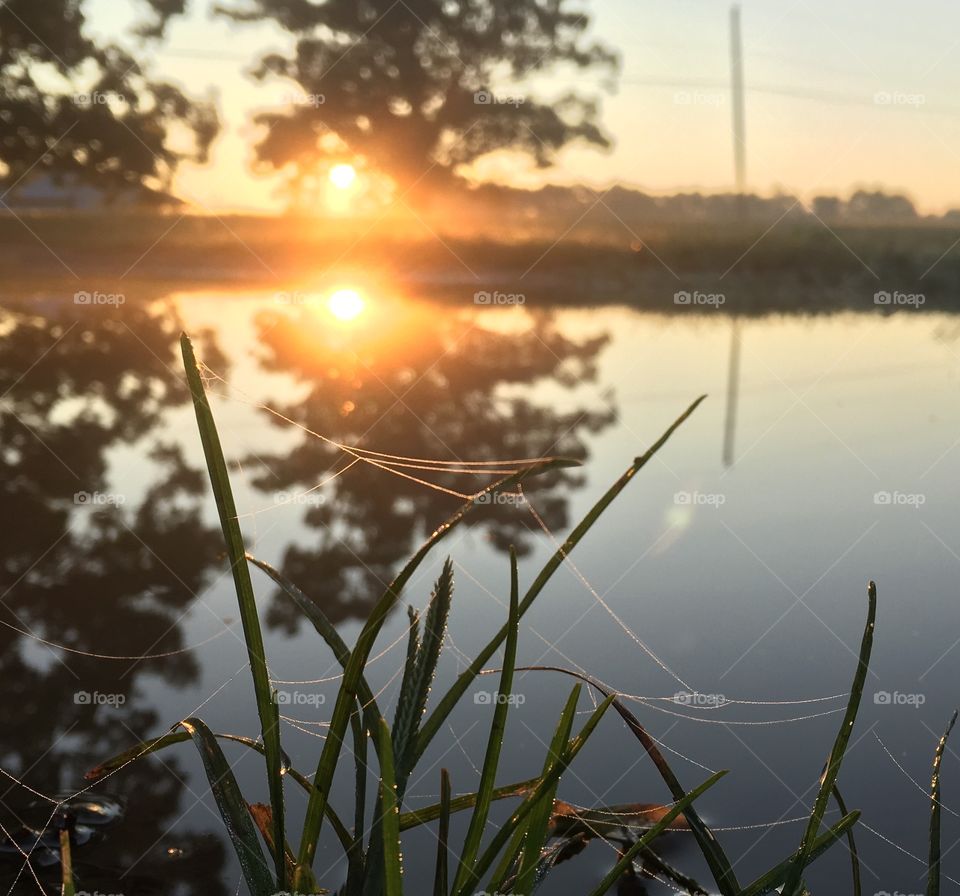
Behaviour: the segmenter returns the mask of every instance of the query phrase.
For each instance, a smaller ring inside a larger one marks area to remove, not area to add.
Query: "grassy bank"
[[[405,223],[372,219],[345,222],[310,218],[267,219],[250,216],[163,216],[140,214],[51,215],[0,216],[0,261],[15,280],[45,281],[52,289],[117,291],[119,284],[168,283],[174,288],[197,284],[272,288],[320,288],[329,280],[372,271],[394,291],[454,303],[470,301],[477,290],[524,294],[527,304],[542,306],[620,303],[671,313],[676,292],[723,294],[723,311],[741,314],[872,309],[876,292],[924,295],[922,310],[960,311],[960,230],[945,226],[827,228],[817,223],[645,226],[640,222],[625,222],[598,241],[576,227],[553,234],[505,229],[467,240],[416,220]]]

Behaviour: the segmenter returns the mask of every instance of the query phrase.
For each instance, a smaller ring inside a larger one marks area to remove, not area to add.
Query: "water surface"
[[[917,311],[734,318],[687,307],[665,316],[616,306],[588,309],[438,305],[369,292],[359,317],[337,320],[318,294],[134,288],[120,305],[80,305],[50,289],[22,289],[5,300],[0,326],[6,548],[3,562],[2,767],[43,794],[75,792],[90,765],[195,713],[217,730],[253,735],[258,730],[235,603],[177,350],[181,327],[197,337],[251,550],[283,570],[325,608],[349,643],[389,577],[432,529],[491,478],[358,462],[337,445],[449,462],[568,455],[584,462],[477,510],[419,571],[403,596],[423,608],[444,555],[454,557],[457,591],[439,687],[446,685],[506,619],[509,544],[518,546],[525,584],[608,485],[702,392],[710,397],[606,513],[522,622],[520,660],[586,670],[628,695],[688,787],[722,767],[732,772],[702,803],[745,881],[794,849],[853,674],[871,577],[878,583],[880,610],[872,671],[841,783],[846,802],[865,811],[859,837],[867,892],[921,891],[928,806],[924,790],[935,743],[957,700],[960,646],[958,499],[960,328],[955,317]],[[107,893],[232,894],[241,879],[193,748],[185,745],[126,768],[94,790],[123,801],[125,816],[76,851],[80,885]],[[288,698],[283,740],[296,768],[312,773],[337,684],[335,663],[290,604],[258,572],[256,580],[273,676]],[[611,716],[562,785],[560,798],[583,805],[667,800],[667,792],[629,732]],[[571,682],[555,674],[520,675],[500,783],[535,775]],[[490,710],[469,697],[452,718],[407,788],[410,807],[436,801],[441,765],[450,769],[455,791],[475,789]],[[405,613],[395,613],[384,628],[368,675],[391,709],[404,653]],[[596,844],[561,868],[546,893],[586,892],[615,857]],[[41,815],[30,792],[11,784],[2,799],[8,828]],[[266,799],[260,757],[229,752],[248,797]],[[316,864],[324,885],[338,887],[345,869],[335,841],[325,839]],[[708,876],[681,834],[670,848],[670,862],[703,880]],[[840,847],[809,876],[813,889],[849,871]],[[405,838],[405,855],[434,854],[434,834],[423,830]],[[411,893],[428,878],[431,860],[407,864]],[[334,802],[346,811],[352,798],[347,763]],[[943,842],[956,841],[956,818],[946,812]],[[290,787],[292,827],[306,802]],[[960,860],[947,853],[943,871],[960,880]],[[944,778],[949,807],[953,756],[947,755]],[[731,353],[739,353],[738,375],[730,383]],[[13,881],[19,865],[7,862],[2,877]],[[37,891],[26,872],[17,891]],[[487,677],[470,694],[494,689]]]

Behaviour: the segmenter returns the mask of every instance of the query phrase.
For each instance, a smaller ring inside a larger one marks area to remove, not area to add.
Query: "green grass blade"
[[[181,347],[185,371],[194,406],[207,467],[215,498],[233,576],[255,694],[265,752],[270,799],[274,817],[275,861],[278,889],[286,890],[286,874],[283,847],[285,840],[282,765],[278,707],[273,703],[262,636],[254,593],[246,560],[246,554],[227,468],[214,419],[205,391],[191,341],[186,334],[181,334]]]
[[[783,896],[798,896],[800,883],[807,857],[820,828],[832,790],[836,782],[857,715],[868,670],[872,647],[875,625],[877,598],[875,583],[871,581],[868,586],[868,613],[856,669],[846,712],[821,778],[821,783],[813,809],[794,862],[784,882]]]
[[[453,593],[453,562],[448,558],[445,562],[433,592],[424,623],[422,642],[419,647],[410,679],[408,693],[401,692],[408,702],[398,702],[397,719],[403,719],[403,724],[394,726],[394,746],[397,768],[398,799],[402,802],[408,777],[412,770],[414,746],[440,656]]]
[[[247,554],[247,560],[265,573],[296,605],[328,645],[340,665],[345,668],[350,658],[350,650],[321,608],[278,570],[268,563]],[[357,696],[363,708],[367,726],[376,748],[378,749],[378,742],[374,734],[378,729],[379,723],[383,718],[371,689],[365,678],[362,674],[358,682]]]
[[[180,723],[188,733],[199,751],[210,786],[241,866],[245,880],[252,896],[272,896],[277,890],[261,848],[257,832],[231,769],[213,734],[202,721],[196,718],[189,718]],[[283,842],[278,845],[283,857]]]
[[[273,838],[273,827],[272,810],[269,805],[260,803],[248,804],[248,810],[256,827],[267,846],[269,852],[274,849]],[[284,853],[288,877],[292,876],[295,865],[295,859],[288,845],[284,844]],[[318,888],[314,882],[310,892],[317,892]]]
[[[409,772],[404,759],[410,755],[410,746],[421,717],[429,688],[429,680],[425,684],[420,680],[423,657],[421,651],[419,616],[412,608],[408,607],[409,621],[408,647],[394,724],[391,733],[398,805],[402,804]],[[377,827],[372,831],[368,851],[371,858],[367,863],[363,890],[364,896],[378,896],[384,870],[382,864],[381,830]],[[449,602],[452,592],[452,564],[448,558],[444,565],[435,593],[442,600]]]
[[[526,823],[518,827],[513,840],[493,874],[487,889],[493,893],[501,892],[512,871],[516,871],[510,890],[515,893],[521,893],[520,879],[525,876],[523,865],[524,854],[532,855],[534,868],[532,874],[540,863],[540,854],[547,837],[557,786],[556,782],[544,795],[536,807],[532,810]],[[576,684],[563,709],[545,758],[543,774],[548,771],[552,763],[557,760],[570,737],[574,717],[582,686]],[[525,849],[525,843],[532,839],[539,845]]]
[[[558,760],[552,764],[548,772],[541,777],[541,781],[501,827],[478,859],[473,870],[468,876],[461,894],[471,893],[496,860],[497,857],[510,840],[517,828],[521,825],[543,796],[560,778],[589,739],[612,702],[612,698],[607,698],[595,710],[579,734],[569,742]]]
[[[784,883],[788,872],[795,862],[799,853],[795,853],[743,889],[737,896],[763,896],[774,891]],[[843,818],[835,825],[813,841],[806,864],[809,865],[836,843],[849,830],[854,826],[861,813],[855,810]]]
[[[85,779],[96,782],[117,771],[124,766],[147,755],[164,749],[170,746],[191,740],[191,735],[185,731],[171,733],[143,742],[104,762],[85,774]],[[332,807],[327,805],[327,818],[346,852],[354,839]],[[220,733],[215,733],[216,738],[238,743],[265,756],[264,746],[254,739],[239,735]],[[313,787],[308,778],[289,764],[285,764],[285,774],[293,780],[308,794],[312,793]]]
[[[438,803],[430,806],[402,813],[400,817],[400,827],[402,831],[426,824],[439,819],[442,814],[442,804]],[[538,777],[496,788],[490,796],[495,801],[504,799],[524,796],[533,790],[539,783],[542,778]],[[450,812],[454,814],[476,806],[477,793],[473,792],[451,799]]]
[[[519,627],[519,592],[516,549],[510,548],[510,594],[507,636],[503,664],[478,791],[477,803],[471,818],[454,881],[453,893],[464,893],[464,883],[473,870],[485,829],[491,803],[511,700]]]
[[[350,720],[354,743],[355,787],[353,843],[347,851],[348,863],[348,875],[346,893],[350,896],[355,896],[362,888],[365,860],[363,849],[363,841],[365,828],[367,765],[367,736],[361,721],[362,713],[358,704],[356,710],[352,715]]]
[[[399,821],[399,809],[397,799],[391,737],[388,727],[384,721],[379,730],[381,766],[381,779],[379,792],[382,809],[381,819],[384,856],[384,868],[383,893],[387,896],[402,896],[402,872]]]
[[[862,896],[861,864],[852,826],[846,833],[847,842],[851,860],[853,896]],[[838,787],[834,784],[833,796],[842,817],[848,815],[849,811],[843,799]]]
[[[530,896],[536,879],[535,874],[540,861],[542,850],[547,841],[557,788],[557,781],[552,788],[547,791],[539,804],[532,812],[527,828],[526,836],[517,879],[510,889],[518,896]],[[556,761],[569,738],[582,686],[576,683],[566,703],[548,750],[543,769],[544,775],[552,762]]]
[[[450,778],[447,769],[443,768],[441,772],[441,781],[440,794],[441,794],[436,867],[433,896],[448,896],[449,890],[448,878],[449,840],[449,833],[451,809],[451,791]]]
[[[398,601],[404,586],[430,551],[458,525],[478,502],[474,500],[468,502],[436,529],[403,568],[386,590],[372,610],[362,629],[347,663],[330,722],[327,735],[314,778],[315,788],[308,803],[298,857],[298,872],[293,889],[297,889],[301,876],[304,882],[307,878],[306,872],[313,864],[325,810],[325,805],[343,743],[343,739],[353,702],[358,692],[358,684],[377,636],[388,615]],[[576,466],[576,462],[561,458],[553,458],[507,476],[483,490],[480,495],[510,487],[540,473],[563,467]]]
[[[76,896],[76,890],[73,872],[72,856],[69,827],[65,826],[59,830],[60,857],[61,871],[61,896]]]
[[[624,872],[631,867],[634,858],[665,830],[669,827],[670,823],[707,790],[720,780],[728,772],[720,770],[674,804],[667,813],[628,849],[589,896],[604,896],[613,886]]]
[[[508,847],[504,852],[500,861],[491,875],[490,882],[484,892],[491,893],[501,893],[504,888],[504,881],[508,880],[518,871],[529,824],[529,816],[523,825],[518,826]],[[530,814],[534,814],[534,809]]]
[[[400,772],[403,754],[415,723],[415,700],[417,665],[421,645],[420,640],[420,619],[413,607],[408,606],[408,646],[397,702],[392,729],[392,745],[398,777],[398,795],[402,803],[402,788],[400,784]]]
[[[951,718],[945,731],[938,743],[935,753],[931,783],[931,810],[929,864],[928,879],[926,892],[927,896],[939,896],[941,873],[940,863],[941,857],[941,836],[940,832],[941,812],[941,793],[940,772],[943,755],[949,737],[959,714],[955,711]]]
[[[600,516],[633,478],[652,458],[694,411],[706,396],[701,396],[689,406],[645,453],[637,458],[597,502],[546,564],[525,594],[520,604],[520,618],[526,613],[557,569],[592,527]],[[509,629],[505,625],[460,676],[423,724],[417,743],[415,759],[423,755],[429,744],[462,696],[506,637]]]
[[[583,681],[612,701],[613,706],[643,747],[669,789],[674,800],[684,799],[685,791],[654,740],[624,703],[604,685],[591,677],[576,671],[553,666],[520,667],[519,671],[548,671],[561,673]],[[695,837],[720,891],[723,896],[739,896],[739,884],[729,860],[713,833],[700,818],[694,807],[690,806],[686,814],[687,823]]]

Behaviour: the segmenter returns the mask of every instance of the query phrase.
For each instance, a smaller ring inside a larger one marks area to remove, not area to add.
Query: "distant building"
[[[151,189],[140,184],[121,187],[99,185],[74,172],[58,173],[40,171],[28,174],[10,187],[0,184],[0,192],[3,204],[15,210],[69,210],[92,211],[109,208],[156,208],[183,205],[182,201],[168,193]]]

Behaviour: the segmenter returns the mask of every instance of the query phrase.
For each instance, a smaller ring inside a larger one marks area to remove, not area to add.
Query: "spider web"
[[[321,490],[365,464],[426,489],[436,490],[465,502],[476,500],[488,486],[471,491],[465,484],[481,476],[498,477],[514,475],[544,463],[549,457],[506,458],[470,461],[408,456],[338,442],[243,394],[214,371],[200,367],[208,393],[223,400],[239,402],[263,412],[337,451],[336,469],[323,471],[314,485],[295,494],[287,504]],[[761,700],[750,697],[724,697],[722,703],[684,712],[675,695],[630,693],[609,682],[598,682],[621,699],[647,710],[697,724],[752,728],[800,723],[843,712],[846,692],[793,700]],[[566,553],[521,485],[517,485],[514,492],[552,551],[559,552],[564,563],[587,596],[612,622],[612,629],[636,648],[639,655],[691,695],[699,693],[687,673],[674,669],[645,642],[599,592],[581,568]],[[32,844],[23,845],[0,823],[0,832],[23,858],[7,893],[11,895],[25,875],[32,879],[40,893],[46,892],[32,858],[63,807],[94,790],[138,759],[137,755],[104,776],[66,796],[53,796],[42,792],[1,767],[0,776],[50,807],[50,813]],[[51,649],[102,661],[139,661],[195,652],[228,632],[229,625],[209,637],[177,650],[130,656],[82,650],[44,638],[24,628],[0,621],[23,638]],[[392,690],[394,697],[405,664],[401,645],[408,639],[405,628],[368,660],[367,668],[386,667],[385,681],[373,695],[376,700]],[[718,832],[766,831],[807,821],[807,815],[763,821],[712,826]],[[280,721],[290,729],[323,741],[328,722],[281,712]],[[735,706],[769,708],[804,707],[798,713],[766,719],[730,718],[725,711]],[[587,676],[588,671],[560,650],[557,644],[525,620],[521,620],[522,634],[534,636],[573,670]],[[334,684],[343,677],[334,661],[322,676],[309,679],[291,679],[270,675],[273,686]],[[462,670],[472,661],[447,631],[441,652]],[[712,774],[713,768],[661,738],[653,737],[660,748],[688,764]],[[450,721],[446,725],[456,747],[477,775],[480,771]],[[239,519],[256,523],[261,515],[283,509],[283,502],[239,514]],[[921,863],[926,862],[863,822],[859,825],[890,846]],[[462,490],[430,480],[430,474],[465,477]],[[926,794],[875,734],[880,747],[919,790]],[[237,673],[183,717],[195,714],[217,695]],[[649,873],[652,878],[676,892],[685,892],[663,875]],[[408,801],[439,799],[439,794],[407,793]],[[460,563],[455,563],[456,570],[482,588],[482,584]],[[595,837],[617,856],[617,848],[594,828]],[[505,611],[506,602],[484,588],[489,597]],[[595,708],[598,697],[591,687],[587,691]],[[497,672],[492,667],[481,674]]]

